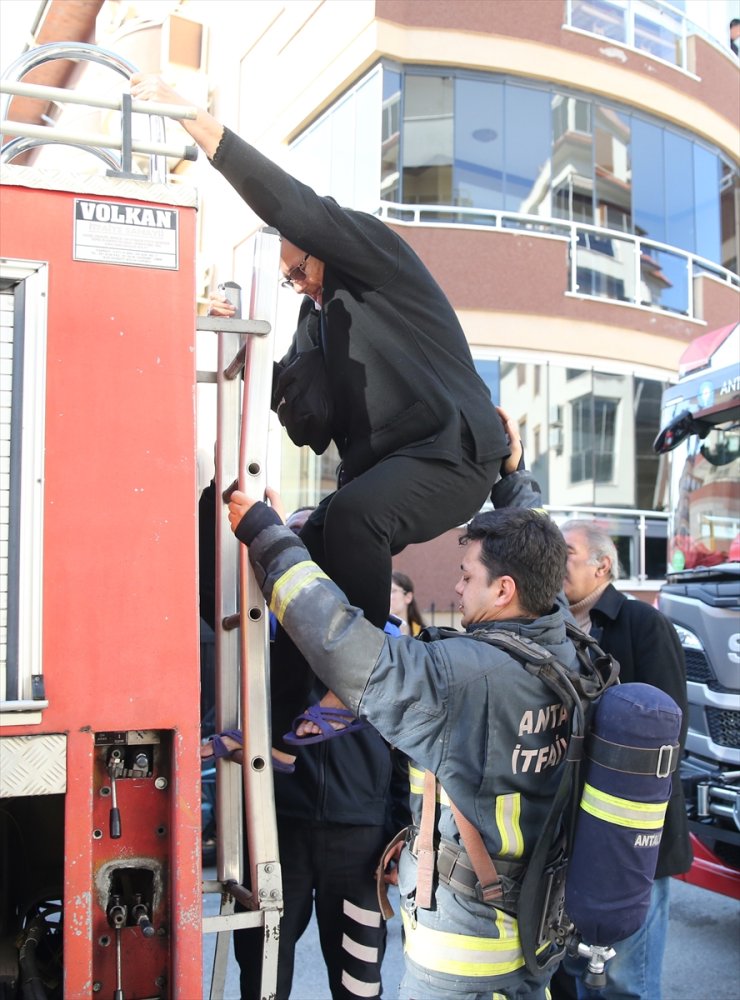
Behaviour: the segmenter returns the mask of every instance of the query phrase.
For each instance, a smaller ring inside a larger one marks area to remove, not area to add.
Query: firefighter
[[[540,643],[568,667],[575,665],[576,651],[566,636],[560,593],[567,556],[564,540],[554,523],[539,509],[539,489],[525,470],[517,470],[522,449],[511,423],[507,421],[513,449],[492,492],[496,510],[476,515],[464,530],[460,579],[456,585],[464,633],[391,638],[369,623],[310,558],[305,548],[269,507],[237,491],[229,503],[229,518],[236,536],[249,547],[249,557],[268,603],[322,680],[395,746],[412,758],[412,807],[417,825],[410,833],[400,857],[399,881],[405,937],[406,971],[399,996],[441,1000],[504,996],[513,1000],[544,1000],[551,972],[529,973],[523,961],[516,912],[516,888],[559,785],[567,738],[568,712],[555,694],[504,651],[483,641],[488,630],[506,630]],[[497,885],[477,885],[460,833],[467,821],[477,828],[501,878]],[[420,785],[431,786],[431,810],[419,817]],[[429,824],[434,826],[433,851],[422,850]],[[440,862],[435,872],[425,864],[430,855]]]

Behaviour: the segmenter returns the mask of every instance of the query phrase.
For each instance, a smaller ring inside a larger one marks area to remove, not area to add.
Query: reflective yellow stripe
[[[284,573],[275,583],[270,604],[270,609],[282,623],[287,608],[300,589],[317,579],[330,579],[314,562],[304,561],[296,564]]]
[[[410,794],[423,795],[423,787],[424,771],[413,766],[409,763],[408,767],[409,777]],[[437,783],[436,796],[436,801],[444,805],[449,806],[449,798],[443,788]]]
[[[612,824],[635,829],[659,829],[663,825],[668,802],[658,803],[645,803],[616,797],[603,792],[589,784],[585,784],[580,805],[583,810],[597,818]]]
[[[518,923],[516,918],[502,910],[495,908],[492,911],[494,915],[494,922],[499,940],[514,940],[519,947],[519,940]]]
[[[495,819],[501,842],[500,856],[505,857],[517,858],[522,856],[524,851],[524,840],[520,825],[521,809],[521,798],[519,793],[497,796],[495,803]]]
[[[467,977],[489,977],[507,974],[523,967],[524,962],[517,930],[515,935],[502,939],[478,937],[434,930],[413,922],[402,908],[405,937],[405,952],[412,961],[429,971]]]
[[[423,794],[423,771],[413,766],[410,762],[408,766],[410,793],[419,795]]]

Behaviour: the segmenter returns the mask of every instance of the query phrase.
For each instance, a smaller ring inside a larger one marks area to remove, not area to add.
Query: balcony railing
[[[660,0],[566,0],[566,25],[571,28],[648,54],[654,58],[689,72],[687,38],[696,34],[732,59],[729,44],[724,45],[671,4]]]
[[[566,294],[603,299],[636,307],[670,313],[701,321],[695,310],[694,280],[706,275],[724,284],[740,289],[740,278],[736,274],[708,259],[673,246],[618,230],[613,230],[566,220],[557,220],[507,211],[458,206],[416,205],[382,202],[378,211],[380,217],[398,224],[472,228],[487,227],[509,232],[526,232],[531,236],[568,241],[570,249],[568,272],[566,279]]]

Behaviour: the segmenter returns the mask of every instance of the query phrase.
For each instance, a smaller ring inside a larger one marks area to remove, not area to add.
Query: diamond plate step
[[[0,798],[66,793],[66,762],[67,738],[65,734],[36,735],[4,737],[0,738]]]

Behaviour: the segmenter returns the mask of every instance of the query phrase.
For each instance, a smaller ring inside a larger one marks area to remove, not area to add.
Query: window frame
[[[23,722],[40,721],[40,710],[48,705],[44,695],[42,650],[43,620],[44,458],[45,444],[48,266],[45,262],[25,260],[1,260],[0,265],[0,291],[13,295],[12,345],[22,344],[22,354],[13,350],[11,449],[13,453],[13,468],[8,462],[9,523],[14,529],[4,544],[9,555],[4,583],[8,597],[4,625],[9,642],[0,678],[0,714],[8,721],[6,713],[24,713]],[[25,713],[36,713],[37,719],[28,718]]]

